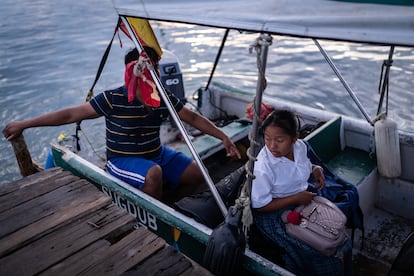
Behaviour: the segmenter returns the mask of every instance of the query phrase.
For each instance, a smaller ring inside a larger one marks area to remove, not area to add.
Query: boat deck
[[[52,168],[0,186],[0,275],[77,275],[81,274],[96,275],[117,275],[124,274],[157,275],[210,275],[209,272],[180,253],[162,239],[146,229],[136,227],[136,219],[125,211],[112,203],[111,198],[107,197],[89,182],[59,168]]]

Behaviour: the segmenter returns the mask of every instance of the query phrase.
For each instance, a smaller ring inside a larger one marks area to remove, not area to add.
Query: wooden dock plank
[[[120,271],[126,271],[133,267],[138,263],[148,258],[158,251],[166,246],[166,242],[154,234],[143,228],[139,228],[132,232],[123,239],[110,247],[102,257],[102,259],[89,269],[80,274],[83,275],[119,275]],[[140,275],[146,275],[145,273]]]
[[[96,210],[111,203],[110,198],[103,196],[93,187],[84,180],[77,180],[76,182],[68,184],[67,186],[54,190],[50,193],[34,199],[16,207],[4,212],[0,218],[0,223],[2,226],[0,230],[0,256],[39,237],[74,220],[85,213]],[[55,208],[57,199],[59,203],[58,207]],[[77,186],[80,189],[72,189]]]
[[[72,203],[79,204],[77,203],[83,199],[78,195],[81,193],[76,193],[76,190],[87,189],[88,187],[84,180],[72,179],[75,182],[70,182],[66,185],[58,189],[54,189],[49,193],[44,194],[38,197],[33,197],[29,200],[23,200],[24,202],[13,207],[3,212],[0,222],[3,226],[0,232],[0,237],[7,235],[7,234],[45,217],[50,216],[53,211],[54,213],[55,200],[59,199],[64,206]],[[22,190],[21,195],[22,198],[30,198],[31,196],[28,190]],[[10,221],[12,217],[17,221],[13,224],[6,224],[2,221]]]
[[[137,275],[138,273],[142,275],[156,275],[158,276],[179,275],[190,269],[192,265],[190,261],[172,247],[169,246],[160,251],[160,253],[153,257],[148,259],[137,266],[133,269],[123,274],[124,275]]]
[[[52,174],[48,177],[46,173],[42,173],[34,174],[19,181],[19,185],[13,185],[13,189],[7,189],[8,191],[4,188],[5,193],[0,194],[0,213],[12,208],[36,197],[40,196],[60,187],[67,185],[69,183],[74,181],[73,175],[66,171],[62,171],[61,169],[55,171],[56,173]],[[28,193],[30,197],[27,196]]]
[[[135,223],[134,218],[121,209],[112,204],[109,208],[102,209],[85,216],[61,229],[48,234],[13,253],[5,257],[0,260],[0,275],[10,275],[10,273],[23,273],[36,274],[44,270],[65,258],[77,252],[88,245],[100,239],[102,239],[122,228],[129,224],[130,231]],[[18,264],[24,263],[24,268]],[[36,252],[36,256],[33,256],[33,252]],[[123,230],[118,233],[122,234]],[[18,270],[25,269],[22,271]]]
[[[56,177],[54,176],[59,175],[65,174],[68,175],[74,175],[67,171],[64,171],[61,167],[56,167],[50,169],[38,172],[38,173],[23,177],[17,180],[6,183],[3,183],[0,187],[0,196],[6,193],[12,192],[12,191],[21,189],[34,184],[38,184],[52,177]]]
[[[2,205],[3,210],[0,214],[0,275],[119,275],[123,274],[150,275],[211,275],[208,271],[185,257],[153,233],[144,228],[135,229],[136,218],[112,203],[111,198],[105,195],[89,182],[60,169],[54,169],[41,172],[11,183],[0,189],[0,199],[10,203]]]
[[[109,241],[105,240],[98,240],[85,248],[63,260],[55,264],[48,269],[40,273],[39,275],[44,276],[53,276],[57,275],[62,276],[66,276],[79,275],[82,271],[86,270],[95,263],[102,258],[102,256],[109,247],[111,245]]]

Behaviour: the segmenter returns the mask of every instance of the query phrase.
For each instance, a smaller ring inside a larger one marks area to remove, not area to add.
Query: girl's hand
[[[314,196],[316,196],[316,194],[308,191],[304,191],[295,195],[296,197],[296,203],[299,205],[306,205],[310,203]]]
[[[313,175],[315,182],[315,183],[314,187],[319,190],[323,188],[325,184],[325,178],[323,172],[323,168],[317,165],[313,165],[312,170]]]

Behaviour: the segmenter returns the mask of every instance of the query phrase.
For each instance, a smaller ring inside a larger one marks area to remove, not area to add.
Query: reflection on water
[[[0,87],[1,91],[0,114],[2,125],[11,120],[28,118],[49,111],[83,102],[87,91],[92,83],[102,55],[112,35],[117,18],[110,1],[90,0],[81,2],[33,0],[4,0],[0,12]],[[270,49],[266,73],[268,82],[267,94],[352,116],[360,116],[355,104],[350,101],[347,93],[323,59],[313,42],[295,38],[283,39],[275,35]],[[153,22],[153,27],[163,48],[174,51],[179,59],[187,96],[191,96],[194,91],[206,84],[224,31],[179,24]],[[382,62],[388,55],[389,48],[337,42],[320,41],[371,116],[376,114],[378,99],[378,84]],[[256,53],[249,53],[250,46],[255,43],[257,35],[231,31],[222,54],[222,59],[217,68],[214,80],[228,83],[234,87],[254,92],[257,78]],[[390,116],[398,122],[400,127],[414,131],[413,118],[413,95],[414,49],[397,47],[395,51],[390,84]],[[123,54],[132,45],[121,34],[122,50],[118,37],[114,41],[113,47],[100,81],[95,89],[96,93],[106,88],[114,88],[123,82]],[[70,136],[74,131],[75,125],[58,127],[29,129],[24,134],[34,160],[42,164],[46,156],[49,143],[63,131]],[[2,139],[0,160],[2,167],[0,174],[0,183],[19,178],[17,165],[10,144]],[[104,143],[103,119],[82,123],[82,128],[89,138],[101,148]]]

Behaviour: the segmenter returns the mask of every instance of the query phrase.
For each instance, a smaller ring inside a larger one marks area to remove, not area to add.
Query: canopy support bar
[[[184,138],[186,143],[189,148],[207,183],[224,217],[226,217],[227,213],[227,209],[216,188],[208,172],[190,139],[188,134],[172,104],[157,74],[153,68],[149,68],[152,77],[155,83],[160,95],[164,101],[173,119]],[[121,18],[127,29],[135,45],[139,52],[143,51],[143,47],[137,38],[136,39],[135,33],[129,23],[126,17],[122,16]]]
[[[380,100],[378,105],[377,116],[380,115],[381,110],[385,93],[386,95],[386,108],[385,115],[389,114],[388,113],[388,99],[389,79],[390,67],[392,66],[393,60],[393,55],[395,46],[392,45],[389,52],[388,59],[384,61],[382,68],[380,83],[379,84]],[[385,66],[385,72],[383,72],[384,68]]]
[[[372,125],[373,125],[373,123],[366,111],[364,109],[362,105],[351,88],[341,74],[333,62],[330,58],[327,53],[322,47],[316,39],[313,39],[313,40],[315,44],[319,49],[321,53],[324,57],[327,62],[331,67],[334,72],[343,85],[362,113],[368,122]]]
[[[225,33],[222,40],[218,53],[217,53],[215,61],[206,86],[205,90],[207,90],[209,87],[211,82],[216,68],[221,56],[222,51],[224,47],[225,43],[226,42],[229,31],[229,29],[226,29]]]

